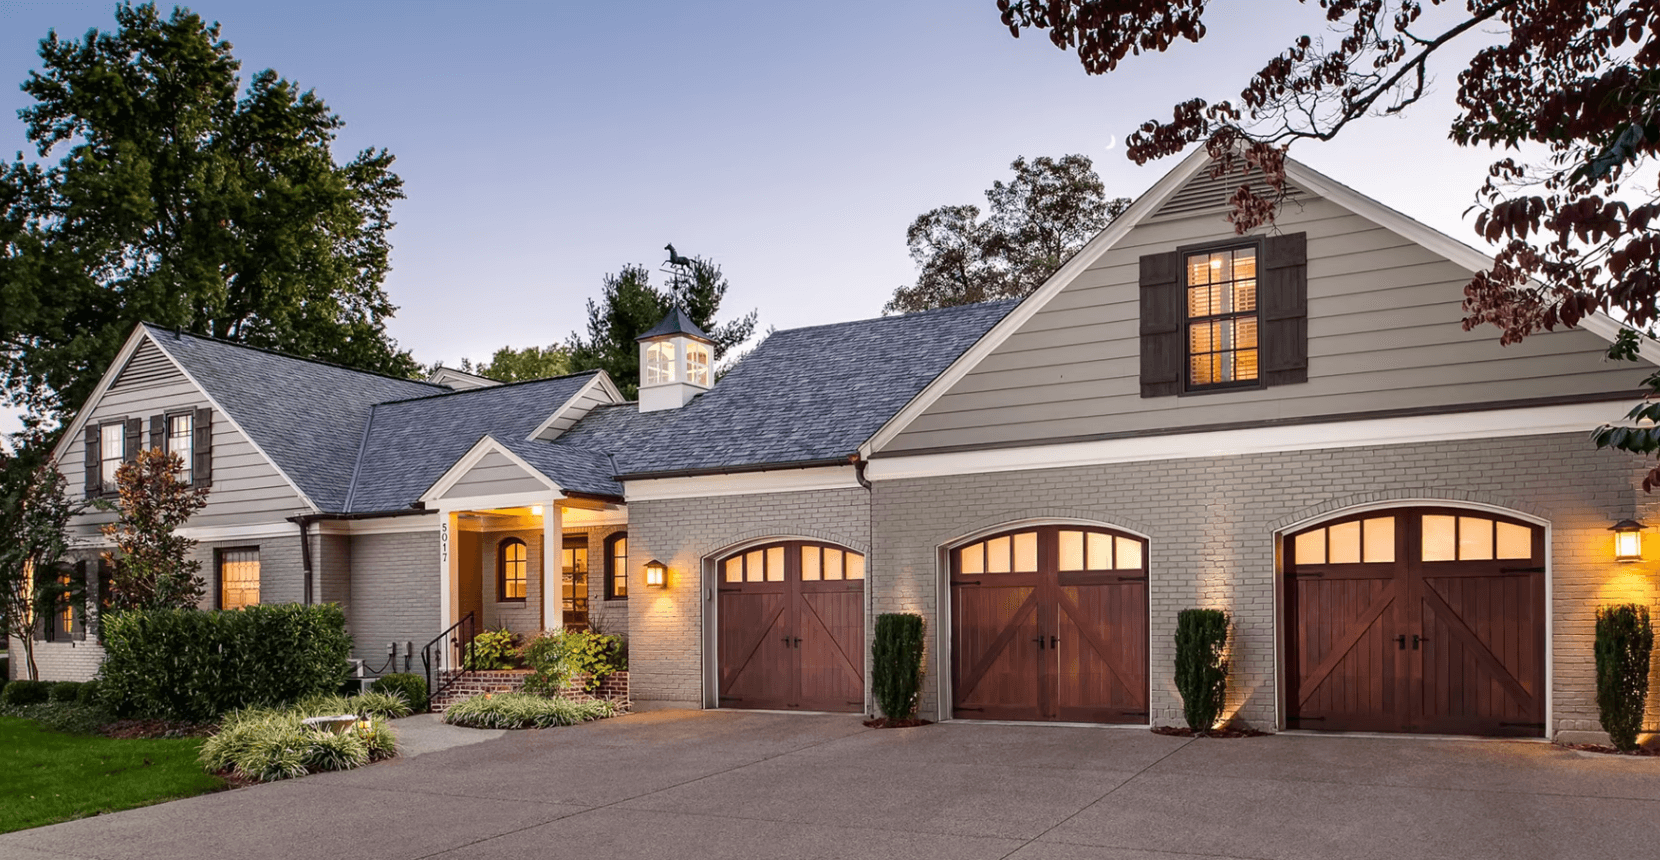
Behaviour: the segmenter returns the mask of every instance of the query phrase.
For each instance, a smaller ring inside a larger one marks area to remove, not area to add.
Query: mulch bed
[[[863,726],[879,729],[893,729],[917,727],[929,725],[933,722],[925,719],[916,719],[893,721],[883,717],[864,721]]]
[[[1564,748],[1577,751],[1611,755],[1650,757],[1660,756],[1660,748],[1640,747],[1631,751],[1622,751],[1608,745],[1588,744],[1561,744]]]
[[[1152,733],[1175,737],[1200,737],[1220,739],[1248,738],[1263,736],[1268,733],[1259,730],[1228,728],[1215,729],[1205,732],[1196,732],[1184,727],[1163,726],[1151,728]]]
[[[211,724],[202,724],[156,719],[123,719],[106,724],[98,731],[107,737],[119,739],[145,739],[199,737],[210,737],[217,727]]]

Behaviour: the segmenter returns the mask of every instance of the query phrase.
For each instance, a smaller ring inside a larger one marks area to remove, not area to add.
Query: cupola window
[[[710,387],[710,356],[708,348],[701,344],[692,341],[686,348],[687,376],[687,381],[695,385]]]
[[[675,345],[671,342],[657,342],[647,345],[646,379],[645,384],[651,385],[675,382]]]

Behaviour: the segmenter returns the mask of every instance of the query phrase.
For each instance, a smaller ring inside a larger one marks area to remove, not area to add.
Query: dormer
[[[640,367],[639,412],[649,412],[679,408],[712,387],[713,341],[677,306],[666,315],[661,322],[638,338],[640,346]]]

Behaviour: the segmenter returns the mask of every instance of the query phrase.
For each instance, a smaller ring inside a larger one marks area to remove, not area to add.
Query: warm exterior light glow
[[[1642,560],[1641,544],[1641,531],[1645,528],[1644,524],[1632,519],[1626,519],[1617,523],[1609,529],[1615,533],[1615,557],[1617,561],[1626,562]]]
[[[667,565],[654,559],[645,565],[645,579],[647,587],[666,588]]]
[[[531,506],[532,516],[541,516],[543,513],[543,507],[539,505]]]

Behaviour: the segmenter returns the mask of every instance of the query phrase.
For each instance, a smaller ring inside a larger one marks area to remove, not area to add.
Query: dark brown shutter
[[[130,463],[135,461],[143,445],[143,418],[129,418],[126,423],[124,462]]]
[[[1270,386],[1307,382],[1308,368],[1307,323],[1307,248],[1306,233],[1265,237],[1262,270],[1259,274],[1259,304],[1262,315],[1262,367],[1264,384]]]
[[[1143,398],[1180,394],[1184,356],[1182,329],[1182,292],[1179,281],[1180,264],[1177,252],[1145,255],[1140,258],[1140,288],[1141,394]]]
[[[75,603],[73,639],[77,641],[84,641],[87,637],[87,621],[88,617],[87,608],[87,564],[85,560],[75,562],[73,575],[76,579],[76,592],[79,596]]]
[[[167,420],[165,415],[152,415],[150,419],[150,448],[160,451],[166,452]]]
[[[84,460],[85,474],[84,487],[87,498],[95,498],[101,495],[100,429],[95,423],[85,428],[85,449]]]
[[[209,487],[212,483],[212,409],[205,407],[196,409],[193,425],[194,436],[192,474],[194,487]]]
[[[97,589],[96,600],[100,638],[103,634],[103,621],[113,604],[113,567],[107,559],[101,556],[96,562],[97,580]]]

